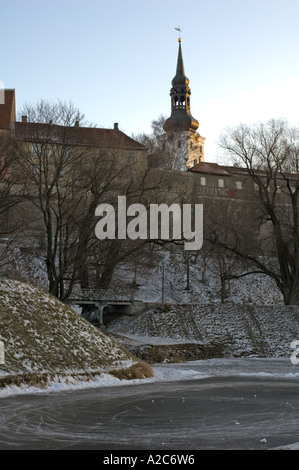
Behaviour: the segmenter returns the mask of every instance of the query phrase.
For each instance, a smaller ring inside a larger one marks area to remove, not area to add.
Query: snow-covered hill
[[[165,251],[156,254],[154,263],[149,266],[138,262],[134,263],[125,263],[119,266],[115,272],[111,287],[129,292],[137,299],[150,302],[165,302],[175,304],[195,303],[203,305],[221,303],[220,291],[221,291],[220,277],[217,273],[218,269],[217,260],[210,258],[203,262],[200,257],[195,261],[190,260],[189,267],[189,289],[187,289],[187,266],[183,254]],[[254,305],[272,305],[283,304],[282,296],[276,285],[268,276],[260,274],[254,274],[238,279],[230,280],[226,285],[227,296],[224,301],[228,303]]]
[[[143,258],[137,255],[136,259],[118,266],[114,273],[111,290],[122,292],[144,302],[162,302],[168,309],[149,310],[137,317],[125,319],[109,326],[109,331],[113,334],[127,337],[124,341],[118,336],[114,337],[145,360],[149,360],[149,355],[139,351],[138,347],[146,344],[159,345],[159,354],[155,351],[155,359],[162,360],[169,357],[188,360],[208,357],[256,355],[266,357],[291,356],[290,342],[299,339],[299,331],[296,307],[286,309],[283,304],[281,294],[270,278],[264,275],[252,275],[231,281],[226,285],[227,293],[224,306],[221,304],[220,289],[220,278],[217,272],[217,259],[213,258],[204,259],[199,254],[196,259],[189,258],[189,289],[187,289],[187,264],[183,253],[163,251],[156,252],[152,259],[145,253]],[[13,263],[9,266],[20,279],[30,281],[47,289],[44,268],[37,255],[30,259],[30,253],[16,248]],[[183,344],[186,350],[185,356],[174,345]],[[171,343],[171,348],[166,348]]]
[[[147,360],[161,357],[162,352],[170,360],[175,356],[182,359],[203,359],[209,357],[239,357],[246,356],[269,357],[290,357],[293,351],[291,344],[294,340],[299,340],[299,306],[252,306],[228,304],[224,305],[201,305],[195,304],[175,305],[167,304],[147,311],[135,317],[119,319],[109,325],[109,331],[126,338],[125,343],[131,343],[132,350],[139,351],[140,355]]]
[[[189,265],[189,290],[187,290],[187,265],[182,252],[171,252],[164,250],[155,252],[151,261],[146,253],[138,253],[135,260],[123,263],[115,270],[111,286],[117,292],[122,291],[133,296],[137,299],[150,302],[184,303],[217,304],[221,303],[220,294],[220,278],[218,274],[219,267],[216,259],[211,258],[203,259],[199,254],[196,260],[191,257]],[[226,303],[254,305],[272,305],[283,304],[282,297],[274,282],[267,276],[259,274],[236,279],[226,283],[227,294]],[[28,249],[15,247],[10,254],[9,263],[4,266],[2,272],[9,277],[24,282],[29,282],[46,290],[48,286],[43,253],[33,252]]]
[[[103,373],[108,373],[125,378],[139,378],[151,375],[151,369],[140,361],[108,336],[85,320],[72,309],[40,290],[30,285],[19,282],[0,278],[0,339],[5,349],[5,363],[0,365],[0,384],[45,382],[54,377],[65,376],[80,377],[84,379]]]

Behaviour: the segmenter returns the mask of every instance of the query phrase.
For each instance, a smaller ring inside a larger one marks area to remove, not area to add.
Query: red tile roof
[[[3,130],[10,130],[11,128],[12,123],[16,120],[15,103],[15,91],[13,88],[12,90],[8,89],[4,91],[4,102],[2,105],[0,102],[0,129]]]
[[[233,174],[227,169],[226,169],[215,163],[204,162],[200,162],[195,166],[194,167],[189,169],[189,171],[197,173],[211,174],[225,176],[230,176]]]
[[[132,149],[146,149],[143,145],[134,140],[118,129],[93,128],[79,127],[67,127],[59,125],[24,122],[15,122],[15,137],[21,140],[33,142],[48,142],[71,145],[85,145],[99,147],[112,147]]]

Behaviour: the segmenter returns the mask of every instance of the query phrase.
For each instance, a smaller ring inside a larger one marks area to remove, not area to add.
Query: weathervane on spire
[[[176,29],[179,33],[179,43],[181,40],[181,34],[180,34],[182,31],[180,27],[180,26],[176,27],[175,26],[175,31]]]

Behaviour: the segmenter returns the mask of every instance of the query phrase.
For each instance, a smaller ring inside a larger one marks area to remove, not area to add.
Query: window
[[[42,150],[42,146],[41,144],[33,143],[32,146],[32,154],[35,155],[40,155]]]
[[[198,162],[196,158],[195,160],[194,158],[193,165],[196,166]]]
[[[222,179],[218,179],[218,186],[219,188],[223,188],[224,186],[224,180]]]
[[[137,171],[136,170],[132,170],[131,173],[131,178],[132,180],[136,180],[137,178]]]
[[[70,158],[72,155],[72,147],[66,147],[65,152],[65,156],[66,158]]]
[[[206,178],[205,177],[201,177],[200,180],[200,184],[203,186],[207,185],[206,184]]]
[[[137,152],[135,151],[130,151],[129,154],[130,163],[135,163],[137,159]]]
[[[40,174],[41,171],[40,166],[41,165],[35,164],[33,165],[32,166],[32,172],[35,174]]]
[[[181,140],[178,140],[178,147],[180,150],[181,146]]]
[[[236,183],[236,189],[237,189],[241,190],[242,188],[242,182],[238,181]]]
[[[43,147],[43,145],[39,143],[33,143],[32,146],[32,154],[36,156],[41,156],[42,153],[47,156],[51,154],[51,149],[49,148]]]
[[[254,183],[254,190],[258,191],[259,189],[259,185],[256,183]]]

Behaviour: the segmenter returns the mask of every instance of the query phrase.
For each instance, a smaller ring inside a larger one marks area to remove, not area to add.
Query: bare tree
[[[219,278],[220,285],[220,289],[219,291],[221,303],[224,304],[230,294],[231,288],[231,280],[236,279],[242,277],[242,268],[245,267],[241,265],[241,261],[239,257],[230,253],[221,246],[216,243],[213,249],[213,253],[209,259],[209,267],[211,271]]]
[[[25,115],[27,121],[37,123],[46,124],[50,123],[68,127],[72,127],[76,125],[94,127],[94,124],[87,121],[84,114],[71,102],[66,102],[59,100],[52,102],[42,99],[34,103],[25,102],[18,112],[18,119],[20,122]]]
[[[95,235],[96,216],[95,209],[101,203],[116,205],[118,195],[123,195],[133,202],[141,200],[145,193],[160,183],[150,181],[145,163],[136,161],[136,154],[128,149],[128,137],[117,130],[101,130],[99,143],[98,136],[95,143],[92,139],[95,129],[88,129],[88,136],[78,122],[81,114],[75,107],[66,105],[53,106],[53,117],[50,106],[44,104],[36,109],[26,106],[32,119],[39,119],[44,122],[28,122],[16,127],[15,152],[18,158],[13,171],[23,179],[23,204],[36,228],[44,239],[45,249],[45,261],[50,292],[61,299],[66,299],[70,294],[75,284],[80,283],[83,288],[92,286],[106,288],[110,285],[115,267],[133,253],[137,253],[144,241],[137,240],[133,243],[122,240],[98,240]],[[64,123],[58,125],[54,122]]]
[[[1,241],[0,254],[0,264],[2,265],[6,263],[6,258],[9,252],[11,246],[18,235],[18,230],[21,226],[20,219],[14,216],[13,210],[20,203],[21,199],[18,189],[18,177],[10,171],[15,159],[15,155],[13,149],[12,140],[10,136],[3,134],[0,137],[0,237]]]
[[[243,125],[227,131],[220,140],[220,145],[236,163],[246,168],[248,176],[253,184],[252,199],[250,203],[255,210],[255,219],[244,221],[243,238],[249,237],[246,233],[250,223],[259,225],[259,249],[246,250],[237,243],[229,243],[218,237],[223,246],[232,252],[251,262],[257,271],[270,276],[282,293],[285,304],[299,305],[299,208],[298,204],[299,182],[298,173],[293,172],[298,168],[298,129],[292,129],[284,120],[271,120],[264,124],[260,123],[251,127]],[[275,263],[271,257],[261,256],[262,239],[266,237],[269,248],[275,256]]]
[[[168,170],[185,170],[186,166],[185,153],[184,145],[178,145],[179,140],[182,144],[185,140],[181,132],[176,132],[166,136],[163,125],[167,117],[161,114],[158,118],[152,121],[151,125],[152,129],[152,133],[148,135],[146,134],[140,134],[133,137],[147,147],[149,161],[152,166],[159,167]]]
[[[88,285],[88,260],[94,244],[94,216],[96,207],[105,197],[105,203],[112,199],[112,194],[116,187],[121,188],[124,181],[125,169],[132,165],[125,159],[121,161],[119,145],[112,141],[105,142],[105,131],[99,148],[84,138],[84,130],[77,125],[83,118],[79,111],[72,105],[65,105],[60,102],[52,108],[49,104],[42,102],[35,108],[28,106],[26,111],[30,111],[30,119],[38,119],[38,122],[32,122],[16,127],[15,152],[18,161],[14,166],[14,173],[22,177],[24,208],[34,221],[36,230],[43,234],[45,242],[45,261],[50,293],[62,299],[67,298],[76,282],[80,281],[84,287]],[[118,152],[118,160],[114,157],[116,152]]]

